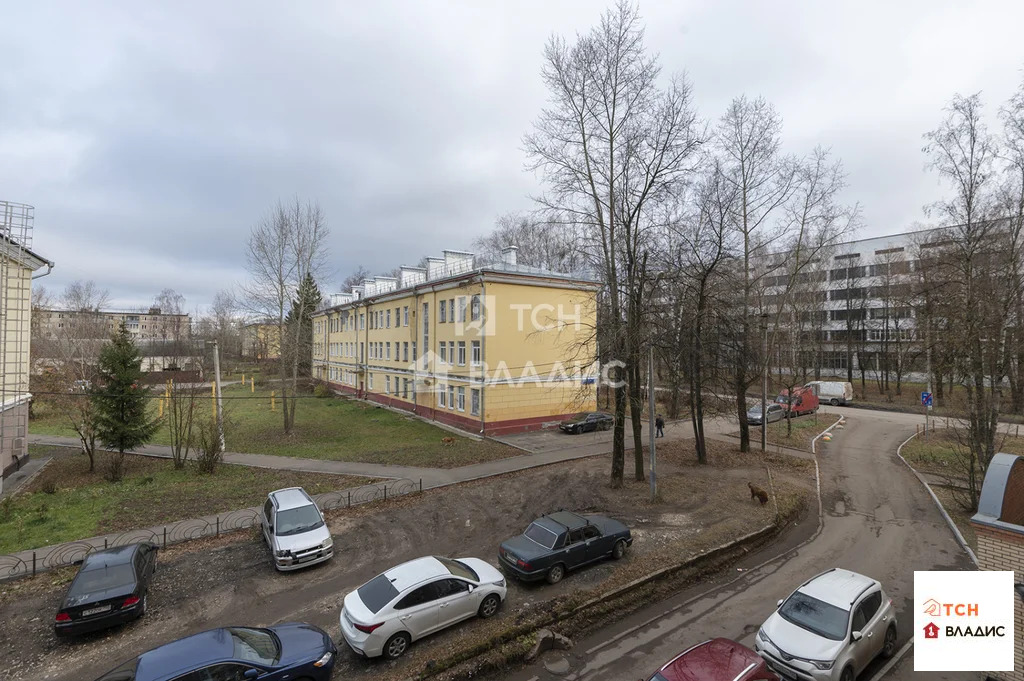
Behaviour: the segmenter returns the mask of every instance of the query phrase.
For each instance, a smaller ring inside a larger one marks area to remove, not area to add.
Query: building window
[[[412,361],[414,364],[417,360],[417,344],[414,340],[412,343]]]
[[[458,297],[458,322],[462,323],[466,321],[466,316],[467,304],[466,297]]]
[[[482,358],[481,341],[471,341],[471,361],[473,365],[478,366],[482,363]]]
[[[471,299],[471,321],[479,321],[481,316],[481,301],[479,295],[473,295]]]
[[[465,387],[460,386],[457,390],[457,410],[465,412]]]
[[[361,313],[359,317],[360,330],[365,330],[365,313]]]
[[[398,328],[401,324],[400,318],[401,308],[397,306],[394,310],[394,317],[395,327]],[[397,388],[396,391],[397,394]]]
[[[385,394],[390,394],[391,390],[391,378],[390,376],[386,376],[385,390]]]
[[[409,342],[403,342],[403,360],[401,361],[408,362],[409,360]]]
[[[402,393],[403,399],[408,399],[409,387],[409,383],[410,383],[409,379],[403,379],[403,389]]]
[[[439,310],[439,320],[438,318],[439,323],[447,323],[447,313],[446,306],[443,301]]]
[[[475,416],[480,416],[480,390],[475,388],[470,390],[471,394],[471,414]]]
[[[373,382],[374,374],[369,372],[368,377],[368,388],[371,392],[372,391],[374,387],[373,385],[374,381]]]
[[[453,385],[448,385],[448,397],[449,409],[455,409],[455,389]]]
[[[455,299],[453,298],[448,301],[449,303],[449,317],[451,322],[455,322]]]
[[[386,349],[386,352],[385,359],[390,361],[391,359],[391,342],[387,342],[385,345]],[[396,349],[396,354],[397,352],[397,347]]]
[[[409,306],[403,306],[403,326],[408,327],[409,325]]]
[[[391,326],[391,311],[389,308],[386,312],[386,317],[385,328],[390,328]]]
[[[465,341],[458,341],[458,366],[465,366],[466,362],[466,345]]]
[[[423,303],[422,310],[422,320],[423,328],[422,326],[423,344],[425,355],[429,350],[429,303]]]
[[[442,340],[439,344],[440,363],[447,363],[447,344]]]
[[[444,385],[439,385],[439,391],[438,398],[439,406],[443,407],[447,407],[446,398],[447,392]]]

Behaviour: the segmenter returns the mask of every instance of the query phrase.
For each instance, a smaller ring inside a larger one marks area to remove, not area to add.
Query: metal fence
[[[105,537],[74,541],[35,550],[0,556],[0,581],[34,575],[43,571],[75,564],[83,560],[85,556],[94,551],[141,542],[152,542],[164,548],[171,545],[246,529],[259,524],[260,508],[249,508],[216,515],[211,519],[188,519],[155,528],[129,531]],[[422,480],[395,479],[348,489],[318,494],[313,497],[322,510],[326,511],[350,507],[395,498],[422,491]]]

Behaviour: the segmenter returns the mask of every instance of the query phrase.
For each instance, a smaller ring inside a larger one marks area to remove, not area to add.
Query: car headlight
[[[333,538],[329,538],[322,543],[320,548],[324,549],[331,548],[333,545]]]
[[[827,660],[807,660],[812,664],[819,670],[830,670],[834,665],[835,661],[833,660],[825,661]]]
[[[504,578],[497,582],[496,581],[496,585],[501,588],[504,588],[506,585],[506,581]]]
[[[290,556],[290,550],[279,550],[275,551],[275,556],[281,558]]]
[[[763,628],[759,629],[757,634],[757,638],[763,642],[772,643],[771,639],[768,637]]]
[[[331,652],[327,652],[314,663],[314,667],[323,667],[330,663],[333,656]]]

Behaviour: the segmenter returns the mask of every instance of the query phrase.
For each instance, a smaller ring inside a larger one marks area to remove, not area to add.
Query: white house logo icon
[[[930,616],[935,617],[941,616],[941,604],[934,599],[930,599],[924,603],[924,613]]]

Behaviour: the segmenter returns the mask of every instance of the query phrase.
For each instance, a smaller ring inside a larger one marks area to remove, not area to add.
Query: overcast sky
[[[178,289],[193,309],[244,278],[244,246],[251,226],[280,196],[318,199],[332,229],[328,293],[359,263],[379,272],[447,248],[464,249],[502,213],[529,208],[539,181],[525,169],[521,140],[546,100],[539,74],[544,43],[553,32],[570,36],[597,23],[603,5],[587,0],[480,2],[298,2],[53,3],[4,1],[0,64],[0,199],[35,205],[34,249],[57,263],[53,275],[38,282],[55,291],[74,279],[93,279],[110,290],[116,306],[147,305],[163,287]],[[1024,22],[1023,2],[845,2],[750,2],[640,0],[650,49],[658,53],[665,73],[687,72],[701,116],[717,120],[731,98],[743,93],[768,98],[785,119],[785,150],[803,155],[819,143],[844,160],[850,184],[844,199],[862,204],[865,236],[909,230],[941,192],[936,177],[923,171],[922,133],[935,127],[952,94],[982,91],[990,114],[1019,86],[1024,58],[1019,31]]]

